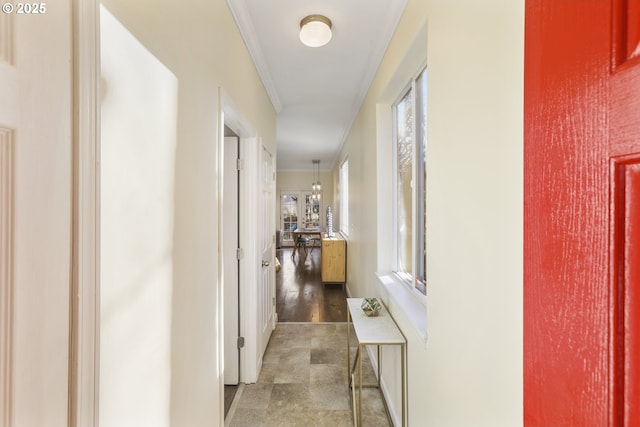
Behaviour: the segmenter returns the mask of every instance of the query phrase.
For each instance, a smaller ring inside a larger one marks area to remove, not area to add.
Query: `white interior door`
[[[4,1],[0,16],[0,425],[24,426],[31,425],[68,425],[69,394],[69,329],[72,203],[72,90],[71,1],[48,1],[45,8],[31,14],[18,14],[19,2]]]
[[[261,260],[261,265],[259,285],[259,298],[258,302],[259,308],[260,344],[260,356],[264,353],[275,324],[275,273],[274,266],[275,228],[274,217],[275,213],[274,198],[275,177],[273,155],[262,145],[260,161],[260,184],[259,237]]]
[[[237,137],[225,137],[224,147],[223,204],[223,263],[224,309],[224,384],[229,385],[236,385],[239,381],[239,352],[237,341],[239,334],[239,269],[237,255],[237,250],[239,246],[238,239],[238,174],[237,165],[239,142]]]

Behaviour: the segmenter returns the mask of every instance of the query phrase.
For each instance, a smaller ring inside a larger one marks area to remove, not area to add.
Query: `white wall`
[[[426,58],[428,70],[427,171],[427,280],[426,319],[428,338],[425,345],[397,301],[384,297],[408,341],[408,371],[409,425],[466,426],[522,426],[522,219],[523,39],[524,1],[507,0],[472,1],[410,0],[341,155],[349,155],[350,183],[349,289],[354,296],[384,296],[374,277],[374,272],[390,269],[390,195],[389,136],[389,106]],[[398,412],[399,408],[398,384],[390,369],[382,374]],[[398,355],[389,353],[383,364],[396,367]],[[378,164],[379,172],[364,165]]]
[[[123,54],[120,58],[124,80],[145,74],[150,87],[159,82],[159,100],[139,93],[129,110],[115,108],[103,131],[107,133],[125,122],[132,127],[117,135],[132,148],[125,150],[119,166],[154,171],[155,178],[141,183],[134,194],[159,197],[155,207],[136,197],[125,207],[117,200],[120,216],[137,225],[118,242],[116,250],[128,255],[125,266],[129,282],[110,303],[109,314],[127,326],[127,334],[113,332],[101,346],[101,355],[115,358],[102,365],[101,381],[111,376],[123,379],[117,386],[136,389],[135,398],[150,404],[137,406],[130,418],[124,412],[137,404],[127,406],[111,391],[100,398],[100,413],[105,425],[204,426],[219,425],[222,420],[219,349],[222,341],[218,295],[218,169],[217,148],[221,134],[219,88],[223,89],[269,150],[275,154],[275,114],[225,2],[201,0],[174,2],[167,0],[106,0],[102,3],[140,44],[140,56],[148,55],[151,66],[141,68]],[[150,353],[146,355],[156,366],[153,378],[145,375],[145,370],[131,371],[130,366],[113,362],[136,348]],[[151,266],[154,278],[130,274],[151,256],[150,247],[157,262]],[[126,217],[127,209],[146,203],[150,216]],[[126,178],[119,181],[123,192],[114,191],[117,199],[133,192]],[[103,230],[103,235],[123,231],[130,222],[112,221],[113,230]],[[105,103],[122,82],[112,80],[108,82]],[[144,298],[150,311],[146,323],[141,320]],[[106,280],[103,287],[122,287],[116,278]],[[147,234],[139,227],[160,228],[161,234]],[[103,279],[113,277],[115,272],[103,269]],[[131,336],[145,341],[132,348]],[[171,108],[157,115],[159,103]],[[134,306],[132,319],[117,318],[130,312]],[[145,289],[146,297],[136,294],[135,289]]]
[[[178,83],[176,77],[131,35],[106,9],[101,8],[101,87],[102,95],[101,112],[101,285],[100,424],[104,426],[169,426],[169,412],[171,397],[171,327],[172,303],[174,209],[177,107]]]

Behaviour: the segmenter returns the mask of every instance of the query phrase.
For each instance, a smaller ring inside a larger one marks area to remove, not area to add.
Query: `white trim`
[[[239,220],[240,231],[239,244],[244,251],[244,258],[240,260],[240,305],[244,308],[240,310],[240,335],[245,338],[245,345],[240,352],[240,381],[246,383],[256,383],[260,367],[261,359],[258,355],[258,332],[257,303],[254,287],[258,279],[258,271],[256,266],[259,266],[258,247],[255,237],[257,233],[257,218],[255,214],[257,207],[258,162],[260,145],[253,127],[223,88],[219,88],[220,127],[219,138],[223,136],[223,129],[225,124],[233,130],[240,138],[239,156],[244,162],[244,166],[240,172],[239,201],[240,205]],[[219,340],[223,339],[224,316],[222,294],[219,286],[218,304]],[[219,344],[218,355],[221,365],[224,357],[224,347]],[[220,390],[223,390],[222,380],[220,378]],[[224,397],[221,392],[221,402]]]
[[[256,383],[263,359],[259,353],[258,303],[255,287],[259,279],[258,267],[260,263],[259,255],[260,251],[256,237],[258,232],[258,218],[256,214],[258,207],[258,195],[260,143],[256,137],[245,138],[241,136],[240,145],[241,156],[244,160],[245,167],[240,172],[240,244],[244,251],[244,257],[240,262],[240,333],[245,339],[245,347],[241,348],[240,381],[246,383]]]
[[[396,120],[395,107],[400,100],[405,96],[408,90],[413,89],[415,80],[427,66],[427,58],[428,22],[424,20],[414,38],[409,45],[398,68],[388,81],[380,96],[376,105],[376,136],[377,162],[376,167],[378,172],[377,193],[378,200],[377,211],[378,250],[377,267],[379,271],[393,271],[397,263],[397,245],[396,220],[397,216],[395,200],[397,152],[395,146],[397,139],[394,128]],[[426,297],[411,283],[407,288],[415,292],[414,298],[420,296],[422,306],[426,304]],[[414,266],[416,254],[415,245],[415,232],[412,232],[412,253]],[[415,210],[415,188],[412,197]],[[402,283],[396,276],[395,281]]]
[[[276,89],[270,74],[268,66],[260,48],[260,44],[247,6],[245,0],[227,0],[227,4],[236,23],[236,25],[243,39],[266,91],[277,114],[281,112],[283,108]]]
[[[255,137],[256,133],[253,127],[247,119],[243,115],[232,99],[223,88],[219,88],[220,105],[221,111],[224,115],[223,117],[222,128],[226,125],[234,131],[241,139],[246,138]]]
[[[215,199],[217,202],[217,231],[218,237],[217,254],[218,266],[217,264],[216,293],[217,302],[216,309],[216,324],[219,325],[214,332],[216,347],[218,350],[217,359],[218,397],[218,404],[217,411],[213,411],[218,414],[218,424],[223,426],[224,420],[224,371],[225,349],[225,313],[224,308],[225,304],[224,287],[224,263],[225,265],[223,236],[224,198],[224,150],[225,116],[224,112],[222,91],[220,88],[218,98],[219,116],[217,132],[215,136],[217,163],[215,164],[217,185]]]
[[[389,310],[395,317],[403,316],[413,327],[416,334],[425,346],[428,338],[427,329],[427,323],[426,308],[425,304],[418,300],[417,295],[395,274],[390,272],[388,273],[376,273],[376,275],[382,295],[382,299]]]
[[[256,267],[259,263],[257,255],[258,251],[255,236],[257,232],[257,218],[255,214],[257,207],[257,193],[259,144],[253,126],[242,114],[227,92],[220,86],[218,95],[219,109],[219,126],[217,134],[217,151],[218,161],[216,165],[218,172],[217,176],[218,182],[216,200],[221,201],[222,189],[221,171],[224,158],[222,151],[225,125],[234,131],[239,138],[239,156],[245,166],[239,171],[239,247],[243,249],[244,256],[239,262],[239,294],[240,316],[239,335],[245,338],[245,346],[240,349],[240,383],[256,383],[262,359],[258,357],[258,335],[257,302],[252,284],[257,283],[258,273]],[[222,229],[224,225],[221,221],[223,207],[222,203],[218,202],[218,238],[217,319],[218,327],[216,331],[217,354],[218,360],[219,424],[224,426],[224,379],[222,374],[224,366],[224,298],[222,280]]]
[[[99,0],[74,0],[72,9],[74,38],[74,180],[74,233],[70,353],[70,426],[98,426],[99,358],[99,318],[100,254],[99,215],[100,185],[99,148],[100,120],[99,95],[100,73]]]
[[[332,166],[336,164],[339,154],[343,149],[346,141],[353,125],[361,109],[365,98],[368,93],[374,78],[378,70],[391,41],[405,10],[408,0],[388,1],[387,17],[384,27],[379,30],[378,37],[373,43],[372,53],[369,58],[368,64],[364,69],[364,73],[361,80],[363,83],[352,105],[349,118],[345,123],[347,124],[341,137],[342,142],[337,154],[331,162]]]
[[[13,242],[14,186],[14,135],[12,130],[0,128],[0,425],[7,427],[12,426],[12,403],[13,387],[12,374],[13,360],[12,353],[13,331],[13,295],[14,291],[13,268],[14,249]]]
[[[393,240],[393,232],[392,183],[392,175],[393,163],[388,160],[393,157],[392,140],[392,109],[391,104],[381,104],[376,104],[376,145],[377,153],[376,158],[377,180],[376,190],[377,194],[377,225],[378,247],[377,268],[384,272],[392,269],[392,245],[387,244]]]

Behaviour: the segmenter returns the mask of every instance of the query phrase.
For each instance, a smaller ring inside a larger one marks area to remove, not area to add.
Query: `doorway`
[[[280,193],[280,218],[281,244],[284,246],[293,246],[294,242],[294,236],[293,232],[298,228],[305,228],[320,227],[322,223],[321,213],[322,209],[321,200],[313,199],[311,191],[295,190],[287,190]]]
[[[225,418],[236,393],[240,378],[240,352],[239,285],[239,229],[238,225],[239,205],[239,175],[238,171],[239,147],[239,137],[232,129],[224,125],[224,146],[222,210],[223,281],[224,305],[224,407]]]

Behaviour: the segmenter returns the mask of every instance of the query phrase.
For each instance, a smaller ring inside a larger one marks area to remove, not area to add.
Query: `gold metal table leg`
[[[361,419],[362,399],[363,378],[362,371],[362,362],[363,358],[362,351],[364,350],[362,345],[358,344],[359,347],[358,352],[360,353],[359,364],[359,386],[358,401],[358,405],[357,409],[358,417],[359,423]]]
[[[401,374],[402,378],[401,382],[402,390],[402,427],[406,426],[406,374],[405,355],[406,347],[405,349],[406,344],[401,344]]]

